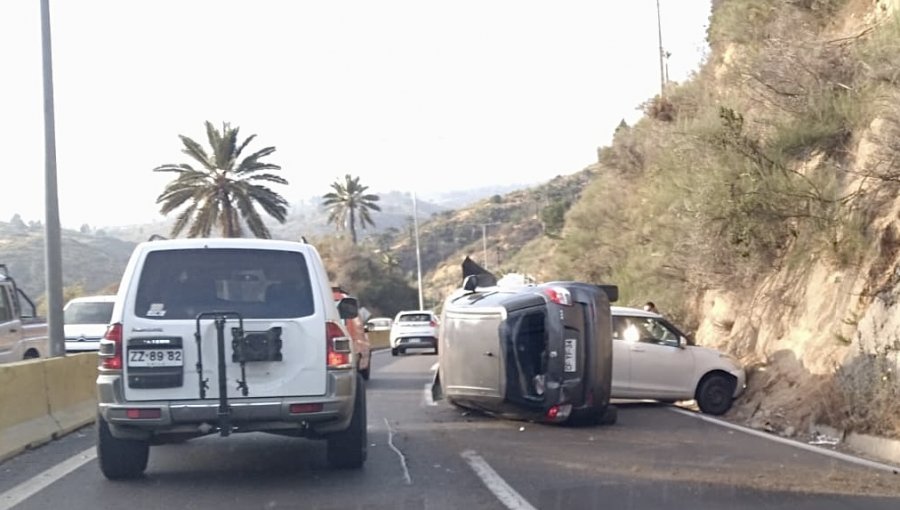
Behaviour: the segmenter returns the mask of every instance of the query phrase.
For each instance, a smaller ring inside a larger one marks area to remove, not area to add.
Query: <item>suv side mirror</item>
[[[465,278],[463,284],[463,289],[468,292],[473,292],[476,290],[478,283],[478,279],[476,275],[470,275]]]
[[[339,313],[341,319],[353,319],[359,317],[359,304],[357,299],[352,297],[345,297],[340,300],[337,306]]]
[[[364,326],[364,330],[365,332],[369,332],[372,331],[372,327],[370,323],[365,323]]]

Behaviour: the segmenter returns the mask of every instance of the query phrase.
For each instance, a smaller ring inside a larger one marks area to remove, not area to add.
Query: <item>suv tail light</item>
[[[433,319],[429,322],[430,327],[436,328],[437,326],[437,321]]]
[[[572,305],[571,293],[566,289],[562,287],[557,287],[555,286],[546,288],[544,292],[551,302],[561,305],[568,306]]]
[[[348,369],[352,367],[351,358],[351,349],[350,338],[346,336],[342,328],[335,322],[327,321],[326,326],[327,364],[328,369]]]
[[[123,367],[122,338],[123,334],[123,328],[120,322],[109,325],[99,345],[99,356],[101,360],[100,368],[108,370],[121,370]]]

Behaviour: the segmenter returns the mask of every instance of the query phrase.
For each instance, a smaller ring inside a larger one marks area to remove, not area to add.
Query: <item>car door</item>
[[[628,323],[624,332],[625,341],[628,345],[630,366],[629,393],[636,398],[663,399],[693,399],[694,383],[694,359],[690,349],[685,349],[678,334],[657,318],[649,317],[629,317],[625,319]]]
[[[612,369],[611,396],[615,398],[629,398],[632,394],[632,389],[630,383],[631,361],[631,345],[624,339],[624,332],[627,325],[627,321],[620,317],[612,317],[613,338],[612,347],[613,352]]]
[[[0,285],[0,354],[6,354],[11,352],[16,346],[20,337],[19,330],[21,326],[18,320],[14,320],[15,316],[13,308],[13,304],[9,292],[9,287],[6,285]]]

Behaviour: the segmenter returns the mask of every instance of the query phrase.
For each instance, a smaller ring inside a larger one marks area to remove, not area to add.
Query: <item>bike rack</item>
[[[200,400],[205,399],[209,380],[203,378],[202,347],[201,328],[200,330],[201,319],[210,318],[214,320],[216,330],[218,375],[219,405],[217,415],[220,435],[224,437],[230,435],[232,428],[230,420],[231,414],[231,409],[228,402],[227,389],[227,380],[225,350],[225,324],[229,318],[239,320],[238,332],[243,335],[243,317],[237,312],[227,311],[200,312],[196,317],[196,326],[195,337],[198,359],[196,365],[199,381]],[[242,378],[237,385],[246,396],[247,390],[243,363],[241,363]]]

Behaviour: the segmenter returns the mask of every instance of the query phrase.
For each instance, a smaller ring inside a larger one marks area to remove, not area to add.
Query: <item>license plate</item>
[[[577,339],[565,339],[564,371],[567,372],[577,372],[576,359]]]
[[[183,366],[183,351],[180,349],[128,349],[128,364],[132,367],[168,367]]]

